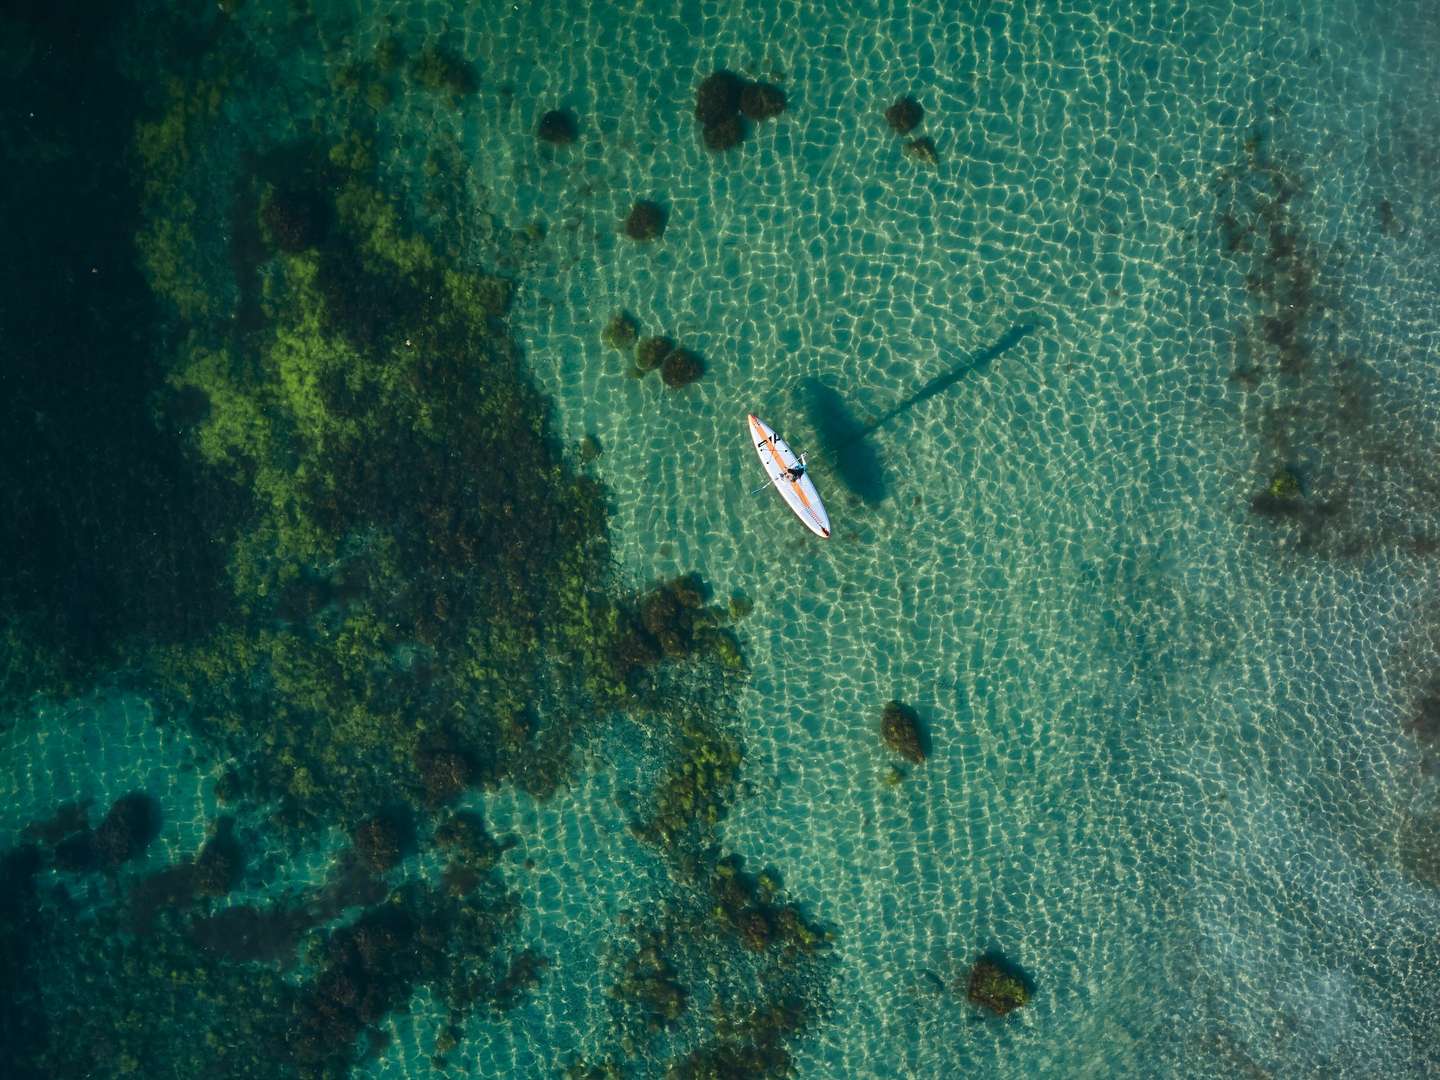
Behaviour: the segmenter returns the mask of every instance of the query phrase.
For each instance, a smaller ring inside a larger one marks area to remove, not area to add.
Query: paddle
[[[762,485],[751,492],[751,496],[758,494],[774,484],[780,477],[770,479],[765,485]],[[805,453],[801,453],[799,457],[802,467],[806,466],[807,462]],[[787,474],[782,472],[782,476]]]

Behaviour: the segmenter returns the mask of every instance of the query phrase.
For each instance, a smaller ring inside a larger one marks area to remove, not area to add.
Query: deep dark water
[[[139,220],[139,183],[132,171],[134,124],[144,109],[144,91],[115,67],[114,42],[132,14],[131,4],[25,4],[10,10],[4,42],[9,77],[0,98],[0,126],[7,155],[0,195],[8,255],[0,264],[0,333],[5,343],[0,374],[0,637],[8,657],[0,668],[0,699],[5,711],[35,690],[63,691],[120,657],[122,643],[137,637],[178,641],[206,627],[223,603],[216,590],[227,492],[188,469],[163,389],[164,368],[155,345],[165,331],[158,302],[138,269],[133,237]]]

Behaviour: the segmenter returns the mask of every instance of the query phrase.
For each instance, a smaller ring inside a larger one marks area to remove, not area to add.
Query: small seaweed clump
[[[457,53],[445,47],[433,44],[423,49],[412,63],[411,74],[421,87],[433,93],[447,95],[454,101],[473,95],[478,89],[478,82],[473,66]]]
[[[1299,477],[1295,471],[1288,467],[1283,467],[1273,474],[1267,488],[1267,494],[1276,499],[1293,499],[1298,498],[1304,493]]]
[[[781,115],[786,109],[786,96],[782,90],[770,84],[762,82],[749,82],[742,88],[739,104],[740,111],[747,118],[754,121],[761,121]]]
[[[636,343],[639,333],[639,324],[627,311],[618,311],[610,318],[602,332],[601,338],[604,345],[610,348],[623,351],[632,348]]]
[[[914,710],[899,702],[892,700],[883,707],[881,721],[881,733],[886,746],[906,760],[916,764],[923,763],[926,757],[925,741],[918,717]]]
[[[678,724],[681,738],[675,758],[654,791],[649,814],[631,825],[631,832],[640,839],[666,850],[677,850],[682,840],[716,825],[728,808],[743,758],[740,745],[728,736],[710,729],[693,717],[681,717]]]
[[[578,122],[574,114],[567,110],[549,110],[542,115],[537,128],[537,137],[540,141],[559,146],[572,144],[578,136]]]
[[[509,845],[497,842],[488,831],[482,818],[474,812],[461,812],[455,814],[436,828],[433,841],[437,848],[447,853],[448,859],[442,878],[446,891],[453,896],[464,895],[474,890],[496,866],[500,857]]]
[[[924,115],[923,107],[913,98],[907,95],[900,98],[887,108],[884,115],[888,126],[895,132],[902,135],[907,134],[919,125]]]
[[[713,124],[705,125],[702,130],[704,144],[710,151],[721,152],[736,147],[743,141],[744,131],[740,116],[736,114],[724,118]]]
[[[666,216],[664,210],[657,204],[651,201],[641,200],[634,204],[624,224],[624,232],[630,239],[643,243],[652,242],[663,235],[666,225]]]
[[[695,116],[702,126],[708,128],[735,116],[740,109],[744,82],[731,71],[721,69],[706,77],[698,87]]]
[[[922,137],[909,140],[903,145],[903,154],[911,160],[924,165],[937,166],[939,161],[937,149],[932,139],[928,137]]]
[[[730,854],[716,861],[708,879],[709,888],[716,902],[715,915],[725,921],[748,950],[761,951],[774,944],[786,951],[810,955],[829,945],[830,937],[827,932],[808,923],[797,905],[775,903],[781,887],[774,871],[766,871],[756,876],[745,873],[741,856]]]
[[[739,1005],[721,1017],[714,1037],[670,1064],[666,1072],[666,1080],[713,1080],[743,1077],[752,1080],[787,1077],[793,1075],[793,1061],[785,1043],[803,1030],[810,1021],[810,1011],[799,998],[768,999],[760,998]]]
[[[697,575],[686,575],[655,586],[632,602],[597,601],[591,619],[605,629],[590,642],[595,666],[606,670],[603,678],[598,674],[587,683],[591,695],[616,705],[633,704],[647,696],[652,670],[667,659],[679,661],[708,655],[728,671],[742,672],[746,661],[733,632],[725,624],[727,615],[722,607],[707,604],[705,586]]]
[[[734,645],[734,639],[718,625],[724,617],[718,607],[707,606],[708,589],[697,574],[686,574],[656,586],[642,596],[639,603],[639,620],[644,632],[652,638],[664,656],[674,659],[686,658],[703,649],[717,652],[725,666],[733,666],[729,647]]]
[[[671,339],[661,336],[653,336],[641,340],[635,352],[636,369],[641,372],[647,372],[660,368],[664,361],[675,349],[675,344]]]
[[[703,143],[711,151],[722,152],[738,145],[743,141],[746,129],[741,116],[752,121],[761,121],[781,115],[785,110],[787,102],[783,91],[768,83],[746,81],[728,70],[720,69],[704,79],[698,88],[695,115],[700,124]]]
[[[425,793],[425,804],[432,808],[447,805],[457,800],[474,778],[474,770],[469,759],[446,740],[441,739],[435,745],[419,747],[416,753],[416,769]]]
[[[1003,1015],[1027,1004],[1032,996],[1026,979],[1003,962],[991,957],[981,957],[972,967],[966,987],[968,1000],[999,1015]]]
[[[677,980],[675,971],[662,952],[665,938],[657,933],[641,934],[636,951],[624,963],[621,978],[606,991],[613,997],[638,1009],[648,1030],[654,1032],[670,1026],[681,1017],[688,1005],[689,993]]]
[[[491,980],[484,973],[496,956],[503,930],[513,912],[511,901],[500,896],[489,902],[458,901],[418,886],[408,886],[393,893],[387,901],[365,911],[354,923],[334,931],[317,949],[318,975],[303,987],[296,1002],[285,1049],[296,1066],[317,1075],[341,1075],[361,1057],[362,1046],[371,1053],[384,1044],[378,1024],[388,1012],[404,1007],[420,984],[432,984],[451,1013],[453,1027],[475,1003],[493,998],[503,978]]]
[[[663,360],[661,366],[661,376],[666,386],[675,389],[688,385],[698,380],[704,374],[704,365],[698,356],[690,350],[678,348],[670,352]]]

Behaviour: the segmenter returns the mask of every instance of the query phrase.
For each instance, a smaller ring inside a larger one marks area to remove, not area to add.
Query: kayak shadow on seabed
[[[815,378],[806,379],[801,386],[804,411],[818,436],[819,455],[825,458],[842,484],[865,503],[872,505],[882,502],[889,494],[882,460],[867,437],[909,410],[944,391],[971,373],[982,371],[996,359],[1014,347],[1036,328],[1033,324],[1020,324],[1011,328],[989,347],[960,361],[948,370],[924,384],[919,390],[873,419],[862,421],[854,415],[845,399],[838,391]]]

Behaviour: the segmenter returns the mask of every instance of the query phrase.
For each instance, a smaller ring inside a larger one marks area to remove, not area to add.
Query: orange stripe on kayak
[[[758,419],[752,417],[752,434],[761,435],[760,442],[756,445],[766,445],[774,456],[777,466],[781,466],[781,473],[807,510],[811,512],[811,519],[826,538],[830,536],[829,530],[822,525],[814,513],[813,508],[800,485],[799,481],[790,479],[786,475],[786,470],[783,466],[783,459],[776,443],[778,436],[773,434],[764,437],[759,428]]]

